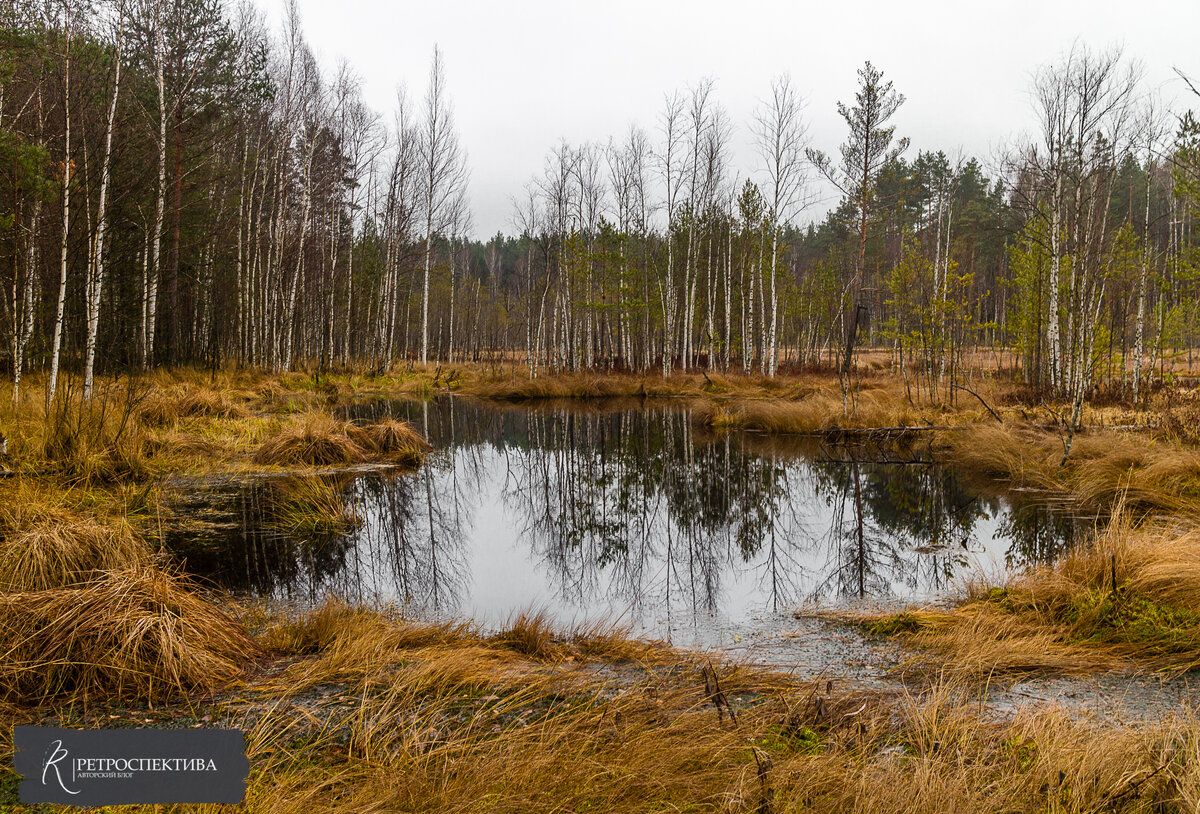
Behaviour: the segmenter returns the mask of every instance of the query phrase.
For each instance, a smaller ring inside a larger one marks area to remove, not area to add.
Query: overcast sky
[[[397,2],[386,0],[298,0],[305,36],[324,66],[331,67],[344,56],[363,78],[365,99],[390,122],[396,86],[403,82],[416,98],[423,94],[434,43],[443,49],[459,133],[471,164],[470,195],[477,237],[513,231],[511,199],[542,166],[546,154],[561,138],[576,143],[619,137],[636,121],[658,141],[658,119],[665,93],[708,76],[716,81],[716,97],[734,121],[735,163],[740,174],[756,170],[749,127],[752,114],[774,76],[787,71],[805,99],[812,145],[833,153],[845,134],[835,103],[853,100],[857,69],[869,58],[908,99],[894,119],[898,134],[911,137],[910,158],[921,148],[990,160],[1004,143],[1034,129],[1029,93],[1030,76],[1038,66],[1057,60],[1075,39],[1097,49],[1116,44],[1145,65],[1146,87],[1185,104],[1189,97],[1172,68],[1200,77],[1200,59],[1195,42],[1200,26],[1200,0],[1081,1],[1025,0],[1018,2],[755,2],[658,2],[654,0],[610,0],[602,3],[435,0]],[[262,0],[277,31],[284,0]],[[820,218],[834,202],[825,194],[802,220]]]

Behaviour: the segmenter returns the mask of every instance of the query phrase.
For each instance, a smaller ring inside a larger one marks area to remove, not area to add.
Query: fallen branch
[[[993,418],[995,418],[999,423],[1004,424],[1003,420],[999,414],[975,391],[967,387],[960,384],[952,384],[952,388],[965,391],[973,396],[980,402]]]

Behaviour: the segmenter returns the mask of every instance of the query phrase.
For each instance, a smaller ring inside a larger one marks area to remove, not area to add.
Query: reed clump
[[[192,692],[210,692],[241,676],[261,651],[244,627],[179,577],[148,565],[107,572],[86,583],[63,588],[0,594],[0,699],[39,702],[64,698],[111,701],[118,698],[161,699]]]
[[[93,577],[96,572],[116,570],[149,562],[150,549],[125,518],[104,516],[82,507],[80,498],[72,494],[22,480],[0,492],[0,591],[15,592],[40,591],[76,585]]]
[[[353,423],[347,425],[346,431],[350,438],[363,448],[380,457],[397,460],[412,465],[419,464],[433,447],[408,423],[389,418],[384,418],[372,423],[363,424]]]
[[[370,453],[347,434],[347,424],[321,412],[310,412],[291,422],[262,442],[254,456],[255,463],[285,466],[331,466],[363,463],[371,458]]]
[[[418,464],[432,447],[406,423],[390,419],[368,424],[357,424],[340,420],[322,412],[314,411],[297,417],[261,442],[254,456],[255,463],[283,466],[326,466],[358,464],[373,461],[393,460],[408,464]]]
[[[931,610],[863,619],[868,630],[887,635],[899,635],[927,651],[915,658],[916,667],[975,678],[1005,673],[1079,673],[1141,665],[1175,673],[1200,667],[1200,531],[1155,523],[1136,524],[1121,511],[1091,544],[1073,549],[1056,564],[1038,567],[1015,577],[1004,587],[972,588],[964,604],[951,610]]]
[[[519,614],[507,624],[506,629],[492,637],[492,642],[534,659],[545,660],[552,660],[563,657],[564,649],[556,634],[549,615],[544,611],[527,611]]]

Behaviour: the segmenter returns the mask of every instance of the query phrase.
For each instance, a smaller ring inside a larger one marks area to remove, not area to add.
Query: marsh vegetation
[[[1200,124],[1184,103],[1168,111],[1129,55],[1077,42],[1028,75],[1032,126],[990,162],[911,142],[899,128],[907,91],[867,60],[837,110],[840,145],[813,142],[797,80],[776,75],[739,132],[712,78],[664,95],[652,128],[555,146],[523,191],[506,190],[511,230],[478,240],[445,54],[435,45],[423,94],[396,93],[394,116],[380,115],[348,62],[329,72],[306,40],[297,3],[286,3],[279,33],[253,5],[212,0],[9,0],[0,12],[0,528],[0,804],[16,804],[10,724],[232,726],[245,729],[252,767],[246,811],[1193,811],[1200,807],[1200,726],[1188,704],[1147,724],[1044,705],[1015,710],[992,703],[994,688],[1020,679],[1105,674],[1186,680],[1200,664],[1200,401],[1196,390]],[[827,213],[813,211],[816,179],[834,193]]]
[[[1196,783],[1191,755],[1199,731],[1186,710],[1148,725],[1048,707],[992,712],[980,693],[1010,677],[1190,669],[1197,661],[1198,589],[1189,582],[1200,464],[1179,421],[1126,406],[1092,407],[1064,465],[1062,414],[996,379],[978,385],[975,407],[908,401],[901,379],[867,373],[845,412],[837,377],[588,376],[502,378],[485,368],[397,368],[384,375],[157,374],[134,383],[102,383],[90,404],[15,407],[5,480],[2,707],[11,722],[245,727],[253,768],[247,809],[449,808],[469,798],[494,811],[573,805],[615,810],[686,803],[719,810],[842,810],[854,800],[875,810],[1187,808]],[[825,618],[826,636],[903,642],[899,678],[868,685],[823,663],[806,672],[786,649],[755,665],[721,651],[758,626],[783,630],[795,608]],[[58,420],[80,441],[54,445]],[[130,444],[119,460],[108,446]]]

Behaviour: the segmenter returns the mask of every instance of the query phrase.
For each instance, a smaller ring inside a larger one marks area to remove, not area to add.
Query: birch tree
[[[1146,306],[1153,249],[1150,232],[1151,222],[1151,206],[1158,155],[1167,132],[1166,121],[1159,106],[1153,99],[1146,103],[1139,126],[1140,132],[1139,146],[1144,152],[1146,186],[1143,214],[1143,237],[1137,286],[1133,382],[1132,387],[1132,400],[1137,404],[1141,395],[1145,349]]]
[[[125,10],[123,4],[119,4],[117,10],[113,72],[113,89],[107,117],[100,183],[96,230],[86,287],[87,331],[83,380],[83,398],[90,399],[93,390],[95,354],[98,334],[101,299],[107,271],[106,241],[108,226],[108,202],[111,173],[113,139],[121,82],[121,68],[123,57]]]
[[[420,348],[421,363],[426,364],[428,359],[430,278],[433,260],[433,237],[435,232],[445,227],[452,203],[461,187],[466,185],[467,177],[466,162],[454,124],[453,110],[446,86],[445,68],[440,50],[435,45],[426,94],[419,142],[425,242]]]
[[[63,7],[64,44],[63,63],[63,92],[64,138],[62,173],[62,224],[60,250],[60,273],[53,333],[50,370],[47,389],[47,403],[52,402],[55,396],[59,371],[63,335],[68,273],[68,242],[70,234],[70,210],[72,175],[71,137],[72,133],[71,106],[71,42],[74,25],[74,14],[70,0],[64,0]]]
[[[771,238],[770,261],[770,310],[767,346],[763,361],[763,372],[770,377],[775,377],[777,366],[778,320],[779,311],[777,273],[779,233],[781,225],[788,222],[802,203],[807,178],[804,160],[807,138],[807,126],[802,117],[802,101],[792,87],[788,75],[782,75],[774,81],[770,98],[761,106],[756,115],[754,133],[766,177],[765,191],[769,207],[767,215]]]
[[[678,307],[678,291],[675,275],[674,246],[677,202],[680,184],[678,164],[682,138],[683,99],[677,92],[667,97],[661,120],[664,145],[658,157],[659,167],[666,195],[662,201],[666,217],[666,262],[664,272],[658,286],[662,308],[662,368],[664,376],[669,376],[673,365],[672,356]]]

